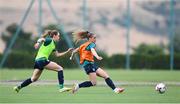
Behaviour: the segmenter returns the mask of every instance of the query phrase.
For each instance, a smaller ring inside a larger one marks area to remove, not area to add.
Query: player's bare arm
[[[74,48],[69,48],[67,51],[63,52],[59,53],[61,52],[55,51],[55,56],[59,57],[64,55],[72,51],[73,49]]]
[[[97,54],[96,50],[93,48],[91,48],[91,51],[94,56],[99,60],[102,60],[103,58]]]
[[[40,44],[41,43],[45,41],[45,38],[39,38],[35,44],[34,47],[36,49],[38,49]]]

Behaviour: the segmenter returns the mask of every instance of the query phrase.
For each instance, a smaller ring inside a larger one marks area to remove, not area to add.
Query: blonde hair
[[[73,41],[76,43],[78,43],[80,40],[87,39],[87,40],[92,37],[93,34],[85,30],[81,29],[77,30],[72,33],[73,37]]]

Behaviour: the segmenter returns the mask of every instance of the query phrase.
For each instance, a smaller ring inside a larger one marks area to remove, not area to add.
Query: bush
[[[146,69],[168,69],[169,63],[167,59],[169,57],[165,55],[158,55],[154,56],[146,55],[132,55],[131,58],[131,68],[135,68]]]
[[[109,57],[108,62],[108,68],[125,68],[125,55],[118,54],[114,54],[116,55],[111,55],[113,56]]]
[[[180,71],[180,54],[175,54],[174,57],[174,69],[179,69]]]
[[[169,55],[153,55],[155,56],[149,55],[131,55],[130,58],[131,63],[130,68],[133,69],[169,69],[170,67],[170,59]],[[35,54],[30,54],[26,52],[12,52],[8,57],[5,63],[4,67],[11,68],[28,68],[32,69],[34,65]],[[109,57],[105,54],[104,55],[103,52],[99,54],[103,57],[103,60],[101,61],[96,61],[99,67],[115,68],[125,68],[126,62],[126,56],[121,54],[116,54]],[[65,68],[77,68],[79,64],[79,63],[77,64],[74,59],[74,61],[70,61],[69,58],[70,55],[71,54],[60,57],[56,57],[52,55],[52,57],[50,57],[50,61],[51,60],[58,63],[60,65]],[[174,69],[180,70],[180,54],[175,54],[174,57]],[[2,59],[2,55],[0,53],[0,59]]]
[[[9,54],[9,56],[8,56],[6,61],[5,62],[4,67],[11,68],[32,68],[34,64],[33,62],[34,58],[34,55],[30,54],[26,52],[11,52],[13,53]]]
[[[130,68],[133,69],[169,69],[170,67],[170,56],[168,55],[152,55],[154,56],[150,55],[131,55],[130,58]],[[117,55],[112,55],[112,56],[108,58],[108,68],[125,68],[126,62],[126,58],[125,60],[126,56],[125,55],[115,54]],[[179,70],[180,68],[180,54],[176,54],[174,57],[174,69],[175,69]]]

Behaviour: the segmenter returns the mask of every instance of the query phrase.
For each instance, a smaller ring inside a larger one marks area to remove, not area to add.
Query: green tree
[[[142,43],[144,44],[140,44],[138,47],[133,49],[134,50],[134,54],[139,55],[160,55],[164,54],[164,49],[161,47],[157,45],[149,45]]]
[[[19,51],[31,53],[34,52],[34,48],[33,46],[34,42],[32,38],[31,40],[31,33],[27,32],[25,32],[21,27],[19,34],[19,35],[16,40],[11,50],[14,51]],[[12,41],[13,36],[18,28],[20,26],[16,24],[12,24],[8,26],[4,32],[2,32],[2,36],[1,37],[4,42],[5,42],[6,46],[5,48],[7,48],[9,46],[11,39]]]

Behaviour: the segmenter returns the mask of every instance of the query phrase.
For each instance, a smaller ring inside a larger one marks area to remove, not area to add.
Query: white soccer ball
[[[155,88],[155,90],[159,92],[161,94],[165,93],[166,89],[167,89],[165,84],[163,83],[158,83]]]

